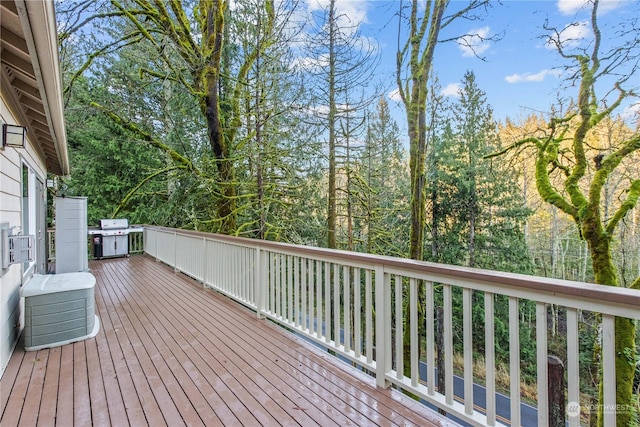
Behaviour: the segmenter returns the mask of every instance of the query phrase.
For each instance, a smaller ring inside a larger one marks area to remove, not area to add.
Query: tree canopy
[[[299,2],[196,0],[111,0],[102,2],[71,0],[58,3],[67,120],[73,177],[65,182],[67,193],[89,196],[90,223],[107,216],[128,216],[131,221],[321,246],[513,272],[537,274],[640,289],[640,128],[618,114],[624,103],[636,98],[640,40],[631,21],[616,28],[617,39],[598,27],[598,1],[594,2],[589,26],[594,40],[587,46],[567,43],[562,30],[546,25],[548,46],[554,46],[566,78],[558,105],[519,120],[498,121],[473,71],[466,72],[455,98],[445,98],[437,78],[436,53],[453,41],[475,47],[464,34],[455,34],[457,21],[478,20],[491,11],[489,1],[394,2],[398,41],[390,75],[378,71],[381,47],[360,34],[356,23],[333,0],[306,21]],[[618,356],[618,402],[631,402],[637,330],[627,318],[615,320]],[[507,305],[496,299],[497,354],[508,354]],[[532,360],[534,327],[522,324],[523,359]],[[477,329],[483,325],[482,306],[473,310]],[[530,316],[533,308],[522,300],[521,316]],[[482,352],[483,339],[478,332],[477,352]],[[604,38],[618,41],[604,48]],[[631,420],[620,414],[620,426]]]

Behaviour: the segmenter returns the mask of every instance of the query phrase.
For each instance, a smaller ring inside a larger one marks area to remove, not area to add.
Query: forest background
[[[415,182],[410,119],[398,114],[401,89],[418,80],[401,57],[390,69],[375,37],[361,35],[360,22],[334,1],[316,3],[238,0],[221,9],[219,1],[154,2],[150,1],[66,1],[57,3],[72,175],[60,183],[60,192],[89,197],[89,224],[108,217],[128,217],[131,223],[152,224],[403,257],[416,257],[428,261],[590,282],[596,281],[588,245],[573,217],[545,201],[539,194],[534,147],[517,143],[542,135],[579,106],[579,71],[570,52],[590,52],[594,42],[569,33],[584,26],[577,13],[589,13],[589,4],[576,9],[576,22],[556,29],[542,15],[533,28],[545,43],[558,42],[556,74],[563,77],[557,85],[557,97],[544,109],[536,99],[509,95],[526,108],[498,121],[474,70],[468,70],[457,85],[440,86],[438,67],[428,67],[428,90],[421,94],[425,107],[420,182]],[[596,176],[603,158],[639,136],[640,114],[632,108],[608,110],[616,101],[613,82],[597,105],[605,113],[586,137],[586,181]],[[638,2],[621,2],[633,12],[609,29],[607,58],[623,46],[629,54],[603,71],[603,78],[625,76],[632,107],[637,105],[639,44],[637,33]],[[610,246],[619,286],[628,287],[640,276],[640,208],[635,201],[620,219]],[[476,31],[441,35],[437,49],[464,48],[483,62],[484,42],[498,43],[503,34],[483,32],[482,20],[502,4],[472,0],[458,17],[454,11],[444,16],[480,22]],[[634,148],[607,177],[599,204],[606,222],[629,203],[630,188],[640,177],[640,150]],[[388,14],[380,29],[397,28],[398,53],[411,25],[410,2],[379,2]],[[416,187],[424,201],[420,222],[424,229],[416,252],[413,226]],[[561,144],[554,154],[562,159],[549,167],[562,172],[571,150]],[[553,175],[551,184],[568,198],[561,176]],[[585,367],[586,378],[597,384],[597,368]],[[584,335],[596,336],[597,320],[583,328]],[[593,359],[595,337],[580,357]],[[523,306],[522,319],[531,318],[532,307]]]
[[[74,170],[65,185],[68,193],[89,196],[89,224],[116,215],[128,217],[132,223],[148,223],[217,232],[221,225],[213,202],[219,195],[207,139],[206,125],[193,96],[164,70],[167,66],[150,47],[129,39],[116,43],[131,23],[109,15],[116,7],[110,2],[65,1],[57,4],[67,100],[66,111]],[[570,218],[540,200],[530,150],[508,159],[487,160],[483,157],[545,126],[554,111],[571,108],[570,92],[558,82],[556,105],[549,104],[546,114],[537,110],[541,95],[530,101],[536,108],[523,108],[498,121],[473,71],[468,70],[459,83],[440,88],[437,69],[432,72],[426,191],[428,199],[424,258],[428,260],[585,281],[593,281],[586,245]],[[229,13],[226,30],[230,35],[222,66],[232,82],[223,84],[221,90],[238,90],[233,120],[239,121],[232,151],[237,172],[239,226],[232,233],[327,247],[328,151],[328,4],[281,3],[278,40],[262,41],[269,46],[246,73],[246,81],[234,87],[233,77],[262,35],[246,24],[265,11],[248,1],[238,3]],[[380,45],[360,33],[357,13],[337,3],[334,19],[337,26],[336,51],[334,133],[337,248],[404,256],[408,253],[409,176],[406,125],[399,116],[394,70],[380,72]],[[640,272],[640,212],[637,206],[625,216],[614,250],[623,282],[630,285]],[[606,119],[588,157],[593,158],[638,131],[640,116],[634,109]],[[640,173],[636,154],[609,180],[603,202],[606,211],[614,212],[623,199],[624,184]],[[100,112],[105,110],[115,112],[173,152],[155,146]],[[467,41],[457,41],[440,49],[461,49],[467,43],[484,53],[483,42],[467,35]],[[188,169],[175,167],[174,152],[199,169],[200,177]],[[401,2],[377,2],[376,6],[397,17]],[[470,214],[479,215],[475,229],[477,244],[470,249]],[[527,105],[527,100],[511,93],[512,105]],[[532,29],[542,32],[543,22],[532,22]],[[97,14],[103,19],[79,25]],[[558,57],[556,74],[562,72],[562,58]],[[379,25],[398,25],[389,18]],[[485,15],[504,5],[494,5]],[[88,55],[97,58],[85,64]]]

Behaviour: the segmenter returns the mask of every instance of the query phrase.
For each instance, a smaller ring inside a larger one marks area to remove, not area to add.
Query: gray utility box
[[[58,346],[95,337],[99,331],[100,325],[99,319],[95,312],[95,278],[92,274],[84,272],[49,275],[34,275],[21,290],[21,296],[25,298],[25,323],[24,334],[25,350],[29,351]]]

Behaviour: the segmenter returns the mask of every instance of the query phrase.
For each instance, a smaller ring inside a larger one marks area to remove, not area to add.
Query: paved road
[[[510,419],[510,398],[500,393],[496,393],[496,408],[497,418],[503,422],[508,423]],[[521,425],[524,427],[537,426],[537,408],[521,402]],[[484,413],[486,406],[486,387],[475,383],[473,388],[474,404],[477,409]],[[454,396],[458,401],[463,402],[464,394],[464,379],[458,376],[454,376]],[[420,361],[420,376],[423,381],[427,381],[427,365]],[[465,426],[470,425],[455,417],[448,414],[449,418]],[[435,410],[438,409],[427,402],[422,402]]]
[[[509,424],[511,410],[509,397],[500,393],[496,393],[496,412],[498,420],[506,424]],[[537,408],[525,403],[521,403],[521,427],[532,427],[537,426]],[[473,392],[474,398],[474,404],[476,409],[484,413],[486,406],[486,388],[478,384],[474,384]],[[463,402],[464,394],[464,379],[458,376],[454,376],[454,396],[458,401]],[[420,362],[420,379],[426,382],[427,378],[427,366],[425,362]],[[464,426],[469,426],[469,424],[449,414],[448,413],[447,417]],[[321,348],[325,347],[299,333],[300,337],[304,338],[313,344]],[[432,409],[437,410],[437,408],[425,401],[422,402]],[[352,362],[347,359],[338,356],[338,358],[349,364]],[[340,334],[341,343],[344,340],[343,330]],[[322,333],[324,333],[324,322],[321,322]],[[314,326],[317,327],[316,319],[313,319]]]

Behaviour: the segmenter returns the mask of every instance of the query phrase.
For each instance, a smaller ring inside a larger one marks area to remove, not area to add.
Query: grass
[[[495,374],[496,390],[501,393],[509,395],[510,385],[510,376],[508,367],[504,364],[497,364]],[[486,385],[486,367],[484,358],[481,356],[476,356],[473,362],[473,374],[474,382],[482,385]],[[535,405],[537,401],[537,383],[524,382],[520,382],[521,397],[524,401]],[[454,354],[453,363],[455,375],[462,375],[464,371],[464,359],[462,354]]]

